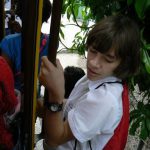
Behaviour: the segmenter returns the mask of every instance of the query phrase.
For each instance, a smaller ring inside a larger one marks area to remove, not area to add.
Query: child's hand
[[[50,93],[53,99],[54,97],[54,100],[61,101],[64,99],[64,74],[63,69],[58,59],[56,61],[56,66],[55,66],[50,62],[46,56],[44,56],[42,57],[42,61],[41,65],[39,78],[42,85],[43,84],[45,86],[48,91],[49,95]]]

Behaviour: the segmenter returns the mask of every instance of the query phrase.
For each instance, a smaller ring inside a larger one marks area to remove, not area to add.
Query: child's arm
[[[37,99],[36,109],[36,113],[37,117],[43,118],[44,116],[44,102],[43,98],[38,98],[40,99]]]
[[[56,67],[49,61],[48,61],[47,57],[42,57],[42,61],[40,73],[40,81],[46,88],[48,92],[49,96],[48,102],[51,103],[59,103],[59,104],[63,103],[64,97],[64,76],[63,69],[59,61],[58,60],[56,61],[57,67]],[[51,146],[56,146],[64,143],[74,138],[74,137],[70,128],[67,120],[64,122],[62,118],[62,113],[61,111],[57,112],[52,112],[45,107],[45,113],[44,115],[45,119],[44,126],[45,124],[46,143]]]

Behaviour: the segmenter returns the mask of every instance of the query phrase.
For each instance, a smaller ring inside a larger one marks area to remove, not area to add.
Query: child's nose
[[[93,58],[92,62],[94,67],[99,68],[103,67],[102,66],[102,60],[100,55],[98,55],[94,58]]]

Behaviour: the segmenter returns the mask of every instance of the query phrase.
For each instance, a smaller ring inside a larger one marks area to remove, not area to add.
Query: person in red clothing
[[[11,131],[10,133],[9,127],[6,121],[6,119],[8,116],[12,116],[14,113],[18,103],[17,98],[15,94],[14,85],[13,75],[11,70],[9,66],[5,60],[3,59],[5,58],[0,57],[0,135],[1,133],[0,140],[0,149],[3,150],[12,150],[12,149],[14,145],[13,137]]]

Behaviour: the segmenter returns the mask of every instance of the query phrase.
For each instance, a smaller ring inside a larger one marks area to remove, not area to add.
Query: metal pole
[[[23,110],[23,117],[22,130],[23,134],[22,139],[23,144],[22,142],[23,147],[22,150],[32,150],[34,145],[34,137],[35,123],[35,119],[36,99],[37,91],[38,63],[40,42],[40,38],[42,19],[42,13],[43,1],[41,0],[27,0],[25,2],[24,0],[23,13],[22,40],[22,71],[24,75],[24,89]]]
[[[48,58],[55,66],[56,64],[56,57],[59,41],[59,32],[60,26],[61,16],[61,12],[62,8],[63,0],[55,0],[53,1],[52,14],[51,21],[50,30],[49,43],[48,54]],[[48,94],[45,88],[44,99],[44,103],[45,103],[47,99],[48,101]],[[44,122],[43,120],[42,132],[42,136],[44,134],[44,130],[43,126]],[[44,121],[44,118],[43,119]]]
[[[59,35],[60,24],[61,18],[61,12],[63,0],[54,0],[53,2],[52,15],[50,29],[49,46],[48,57],[51,62],[55,64],[57,51],[58,47]]]

